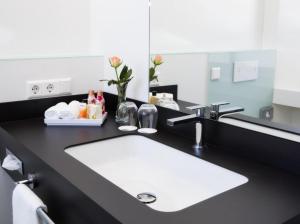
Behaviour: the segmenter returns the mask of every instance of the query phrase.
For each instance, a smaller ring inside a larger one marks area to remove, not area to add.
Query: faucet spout
[[[194,121],[196,121],[198,118],[199,117],[195,114],[191,114],[193,115],[188,115],[175,118],[169,119],[167,119],[167,124],[168,126],[172,126],[172,127],[179,124],[188,123]]]

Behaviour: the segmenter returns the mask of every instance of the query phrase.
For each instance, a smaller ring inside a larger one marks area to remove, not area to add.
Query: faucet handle
[[[205,111],[205,110],[207,107],[208,106],[200,105],[196,105],[187,107],[185,108],[187,109],[195,112],[197,117],[204,117]]]
[[[218,113],[220,109],[220,106],[227,105],[231,104],[228,102],[215,102],[217,103],[213,103],[211,104],[212,108],[212,111],[214,111]]]

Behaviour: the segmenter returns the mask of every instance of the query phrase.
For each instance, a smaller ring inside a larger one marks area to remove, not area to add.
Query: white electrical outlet
[[[42,88],[42,92],[43,96],[52,96],[59,95],[60,93],[60,83],[58,79],[54,79],[52,80],[44,80],[43,83]]]
[[[26,86],[27,84],[27,90],[26,92],[27,98],[37,98],[42,97],[43,93],[42,95],[42,83],[38,81],[27,81]]]
[[[27,85],[26,90],[28,99],[37,98],[47,97],[71,94],[71,78],[65,78],[61,79],[41,80],[27,81]]]

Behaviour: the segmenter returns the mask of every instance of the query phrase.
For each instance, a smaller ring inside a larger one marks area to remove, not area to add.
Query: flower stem
[[[116,67],[115,69],[116,76],[118,83],[120,81],[119,78],[118,72]]]

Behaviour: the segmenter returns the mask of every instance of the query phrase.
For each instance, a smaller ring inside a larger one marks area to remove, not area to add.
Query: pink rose
[[[111,65],[111,67],[116,68],[118,68],[122,63],[122,61],[119,57],[115,56],[110,58],[109,57],[109,61]]]
[[[152,60],[155,66],[156,65],[157,66],[163,64],[163,59],[161,55],[157,55],[153,58],[155,59],[152,59]]]

